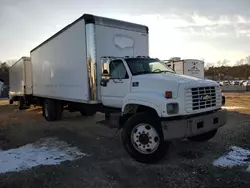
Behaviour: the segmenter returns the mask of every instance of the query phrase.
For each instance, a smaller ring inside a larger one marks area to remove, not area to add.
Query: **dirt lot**
[[[35,141],[43,137],[57,137],[78,148],[82,151],[89,154],[91,157],[84,157],[74,161],[68,162],[53,166],[39,166],[25,171],[0,174],[0,188],[9,187],[13,188],[18,187],[103,187],[151,187],[181,187],[200,188],[205,187],[209,188],[222,187],[250,187],[250,174],[240,167],[234,168],[219,168],[212,165],[212,162],[228,150],[230,146],[237,146],[245,148],[250,148],[250,95],[244,94],[226,94],[226,105],[230,107],[237,106],[245,107],[236,110],[232,108],[229,112],[228,121],[227,125],[220,129],[217,135],[211,141],[204,143],[197,143],[186,141],[187,140],[173,142],[165,159],[157,164],[149,165],[140,164],[136,162],[128,156],[122,146],[120,138],[120,133],[115,130],[111,130],[99,123],[103,118],[103,114],[98,114],[93,117],[83,117],[78,113],[64,113],[64,121],[49,123],[43,119],[40,108],[34,108],[24,111],[16,110],[16,106],[12,106],[8,105],[7,101],[0,100],[0,147],[5,150],[12,148],[16,148]]]

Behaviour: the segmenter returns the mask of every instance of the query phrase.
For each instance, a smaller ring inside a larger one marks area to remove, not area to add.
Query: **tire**
[[[25,102],[23,98],[24,97],[19,97],[18,104],[18,109],[20,110],[24,110],[25,106]]]
[[[56,120],[61,120],[62,118],[63,111],[63,107],[61,101],[57,100],[59,101],[55,101],[56,111]]]
[[[9,99],[9,104],[12,105],[13,103],[13,99]]]
[[[84,116],[94,116],[96,113],[96,111],[87,109],[85,110],[80,111],[81,115]]]
[[[203,133],[203,134],[187,138],[189,139],[187,140],[198,142],[203,142],[207,141],[211,139],[216,135],[217,131],[217,129],[210,131],[206,133]]]
[[[169,145],[169,142],[164,141],[164,138],[160,122],[157,117],[154,117],[148,113],[142,112],[131,116],[125,124],[123,128],[122,136],[123,144],[125,149],[130,155],[133,158],[137,161],[143,163],[153,163],[158,161],[165,157],[167,153]],[[149,147],[151,149],[145,149]]]
[[[55,101],[50,99],[45,99],[44,101],[43,108],[43,112],[44,118],[48,121],[53,121],[57,120],[56,107]]]
[[[225,96],[222,96],[222,106],[225,106]]]

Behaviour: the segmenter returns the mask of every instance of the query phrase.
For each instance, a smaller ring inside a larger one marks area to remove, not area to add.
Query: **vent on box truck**
[[[173,57],[168,60],[172,61],[180,61],[182,59],[179,57]]]

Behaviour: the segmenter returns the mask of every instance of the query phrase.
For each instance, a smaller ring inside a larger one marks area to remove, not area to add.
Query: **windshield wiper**
[[[176,72],[166,70],[164,71],[155,72],[147,71],[141,71],[134,73],[134,75],[147,74],[153,74],[164,73],[169,72],[174,74]]]
[[[169,72],[174,74],[176,72],[166,70],[164,71],[160,71],[157,73],[164,73]]]

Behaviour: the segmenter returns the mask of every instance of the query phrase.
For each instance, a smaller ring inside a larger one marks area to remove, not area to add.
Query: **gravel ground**
[[[222,187],[250,187],[250,173],[245,172],[244,168],[236,167],[231,169],[214,167],[211,163],[220,156],[227,152],[230,146],[237,146],[245,148],[250,148],[250,114],[246,108],[235,111],[229,111],[228,121],[227,125],[220,129],[216,136],[208,142],[204,143],[195,143],[184,140],[180,141],[175,141],[170,145],[169,153],[164,160],[156,164],[149,165],[141,164],[130,158],[123,148],[120,139],[120,132],[106,128],[100,122],[103,118],[103,114],[98,114],[93,117],[81,117],[79,113],[65,113],[63,121],[50,123],[45,121],[41,115],[41,108],[34,108],[24,111],[18,111],[15,106],[7,105],[6,101],[0,101],[0,147],[5,150],[18,147],[35,141],[44,137],[56,137],[72,145],[77,147],[82,151],[90,155],[90,157],[85,157],[69,162],[63,162],[62,164],[53,166],[39,166],[25,171],[0,174],[0,188],[9,187],[13,188],[30,187],[119,187],[142,187],[146,188],[159,187],[181,187],[200,188],[205,187],[209,188]],[[236,93],[233,97],[230,95],[226,105],[242,104],[243,96],[238,97]],[[246,95],[244,105],[250,102],[250,97]]]

